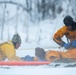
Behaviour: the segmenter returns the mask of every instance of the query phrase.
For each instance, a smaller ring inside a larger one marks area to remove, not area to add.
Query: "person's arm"
[[[63,47],[63,46],[65,43],[61,38],[65,35],[66,29],[65,25],[64,27],[63,27],[57,31],[54,35],[53,40],[59,45]]]
[[[64,47],[66,49],[70,49],[71,43],[66,43],[61,39],[67,32],[67,27],[65,26],[63,27],[57,31],[54,35],[53,39],[56,43],[62,47]]]
[[[4,49],[5,53],[6,56],[9,61],[21,61],[20,57],[16,56],[16,50],[15,50],[13,45],[7,44],[9,45],[5,45]]]

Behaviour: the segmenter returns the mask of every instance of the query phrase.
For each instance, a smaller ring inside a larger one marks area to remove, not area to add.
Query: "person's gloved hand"
[[[61,42],[60,45],[66,49],[72,48],[76,48],[76,40],[75,40],[70,43]]]
[[[34,59],[35,58],[28,55],[27,56],[20,58],[24,61],[33,61]]]
[[[71,45],[72,47],[76,48],[76,40],[72,42]]]
[[[66,42],[61,41],[63,42],[59,43],[60,46],[63,47],[65,43]]]
[[[70,47],[70,43],[66,43],[62,46],[66,49],[69,49]]]

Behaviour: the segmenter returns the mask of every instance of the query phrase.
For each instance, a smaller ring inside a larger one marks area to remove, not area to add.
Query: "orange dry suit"
[[[65,35],[67,38],[68,40],[69,38],[70,42],[71,42],[75,40],[76,40],[76,30],[72,31],[71,31],[65,26],[64,26],[55,33],[53,38],[56,43],[61,44],[62,40],[60,39]]]
[[[73,62],[76,62],[76,49],[71,49],[73,50],[69,50],[65,52],[56,51],[52,50],[47,51],[45,57],[45,59],[51,62],[53,62],[57,60],[61,60],[65,59],[69,60]]]
[[[9,42],[5,42],[1,44],[0,45],[0,61],[2,61],[6,59],[6,58],[10,61],[16,61],[20,60],[20,58],[16,56],[16,51],[12,42],[10,40]]]

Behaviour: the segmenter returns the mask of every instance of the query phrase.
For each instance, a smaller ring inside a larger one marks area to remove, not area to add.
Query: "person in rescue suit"
[[[75,49],[66,51],[67,52],[58,51],[52,50],[48,50],[46,51],[42,48],[37,47],[36,49],[35,47],[35,56],[37,57],[34,57],[38,60],[36,61],[50,61],[51,63],[54,62],[58,62],[67,63],[72,62],[76,62],[76,50]]]
[[[68,50],[69,48],[69,50],[75,48],[76,48],[76,22],[74,22],[72,17],[69,15],[67,15],[63,20],[63,21],[65,25],[66,26],[64,26],[57,31],[54,35],[53,39],[56,43],[62,47],[63,47]],[[64,42],[62,39],[63,36],[67,36],[66,37],[68,41],[68,43]]]
[[[22,60],[27,61],[49,61],[50,63],[55,62],[68,63],[76,62],[76,50],[75,49],[66,51],[66,52],[59,51],[51,50],[46,51],[42,48],[38,47],[36,48],[35,49],[35,56],[26,55],[25,57],[22,57]]]
[[[0,61],[4,61],[6,58],[10,61],[21,61],[21,58],[17,56],[16,55],[16,50],[14,49],[18,49],[20,47],[21,41],[21,36],[20,38],[19,34],[14,34],[13,39],[12,37],[12,41],[5,42],[0,44]]]

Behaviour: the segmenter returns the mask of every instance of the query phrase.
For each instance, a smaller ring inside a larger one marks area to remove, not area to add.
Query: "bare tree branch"
[[[0,1],[0,4],[5,4],[3,3],[7,4],[11,4],[16,5],[20,7],[21,7],[28,12],[29,11],[31,10],[29,9],[28,9],[24,6],[21,4],[11,1]]]

